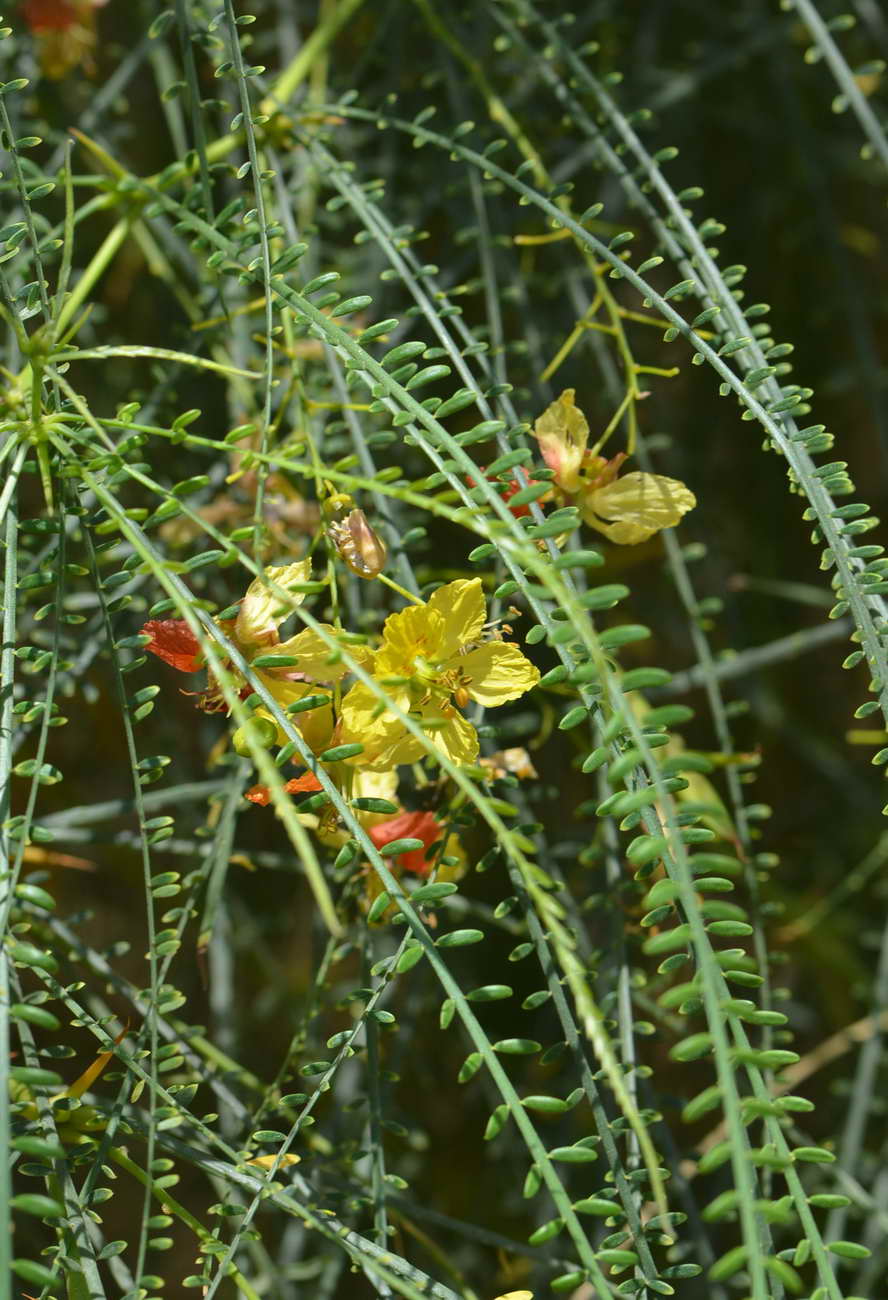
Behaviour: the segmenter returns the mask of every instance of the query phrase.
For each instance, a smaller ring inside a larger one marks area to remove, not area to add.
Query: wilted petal
[[[286,590],[290,585],[306,583],[310,578],[311,560],[307,559],[289,565],[265,568],[264,576],[256,577],[248,588],[240,607],[235,624],[235,636],[240,645],[248,649],[277,644],[277,628],[304,599],[304,593],[290,592],[285,596],[273,590],[271,584]]]
[[[352,509],[342,520],[328,523],[328,532],[340,556],[356,575],[368,580],[376,577],[382,571],[388,554],[385,544],[369,523],[361,509]]]
[[[567,492],[577,491],[579,485],[579,471],[587,445],[589,429],[585,416],[575,404],[575,389],[565,389],[555,402],[550,404],[535,422],[534,431],[547,466],[555,472],[555,482]]]
[[[444,635],[440,653],[445,657],[451,657],[463,646],[477,640],[480,636],[487,617],[485,600],[480,577],[467,580],[461,579],[446,584],[435,591],[428,603],[428,609],[441,617],[444,624]]]
[[[539,481],[530,477],[525,484],[520,481],[513,475],[504,485],[501,480],[496,479],[488,480],[494,484],[504,503],[508,504],[515,495],[525,487],[538,486]],[[524,517],[531,513],[530,503],[516,506],[509,505],[510,513],[517,518]],[[467,476],[467,484],[471,487],[476,486],[476,479]],[[481,465],[480,470],[482,475],[487,479],[487,467]]]
[[[609,484],[590,493],[585,503],[583,518],[592,526],[619,544],[636,544],[646,540],[662,529],[675,526],[684,514],[696,505],[696,497],[681,481],[664,476],[635,471],[625,475]]]
[[[65,30],[77,22],[77,12],[71,0],[24,0],[22,16],[32,31]]]
[[[306,772],[301,776],[287,781],[284,786],[284,791],[289,794],[300,793],[307,793],[320,791],[322,787],[317,777],[312,772]],[[271,800],[269,787],[258,783],[246,791],[244,797],[251,802],[261,806],[267,806]]]
[[[150,636],[151,640],[145,648],[171,666],[182,672],[197,672],[203,667],[201,647],[196,637],[185,620],[177,619],[168,620],[151,620],[142,627],[141,633]]]
[[[539,775],[526,749],[522,747],[511,747],[480,759],[480,765],[491,774],[491,779],[501,778],[507,775],[513,775],[521,779],[534,779]]]
[[[512,498],[526,487],[537,487],[540,481],[532,478],[528,479],[526,484],[520,483],[516,477],[512,477],[508,482],[506,489],[502,494],[502,498],[506,504],[509,504]],[[525,517],[531,513],[531,504],[509,506],[510,512],[516,518]]]
[[[536,685],[540,677],[539,671],[514,644],[500,641],[491,641],[473,650],[459,660],[459,665],[467,680],[466,687],[471,698],[488,707],[494,707],[518,698]]]
[[[95,70],[92,54],[97,39],[95,10],[103,6],[106,0],[23,0],[22,16],[37,39],[41,70],[49,78],[60,79],[79,64],[82,70],[92,76]]]

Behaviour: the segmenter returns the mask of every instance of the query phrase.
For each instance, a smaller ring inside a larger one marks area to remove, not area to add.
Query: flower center
[[[442,684],[458,708],[466,709],[470,701],[469,688],[472,680],[461,667],[456,667],[444,675],[442,679]]]

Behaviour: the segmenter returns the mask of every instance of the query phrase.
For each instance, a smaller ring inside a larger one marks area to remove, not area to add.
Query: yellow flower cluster
[[[375,680],[385,697],[361,680],[344,693],[334,723],[333,700],[300,718],[300,727],[315,753],[334,745],[362,744],[362,752],[348,760],[352,766],[381,773],[424,758],[429,748],[404,719],[415,723],[437,752],[459,766],[475,762],[479,751],[478,732],[462,712],[471,701],[493,708],[518,698],[537,683],[540,673],[515,645],[502,640],[496,630],[486,626],[487,612],[480,578],[454,580],[435,591],[430,600],[410,606],[386,618],[379,648],[345,645],[348,656]],[[263,671],[264,681],[283,708],[342,681],[350,669],[318,631],[305,629],[286,641],[274,643],[274,653],[294,656],[294,667]],[[242,646],[247,641],[267,649],[277,635],[278,601],[258,579],[249,589],[238,617],[237,636]],[[280,586],[299,566],[268,572]],[[342,641],[342,634],[329,625],[320,625],[331,642]],[[272,723],[270,716],[260,708],[254,716]]]

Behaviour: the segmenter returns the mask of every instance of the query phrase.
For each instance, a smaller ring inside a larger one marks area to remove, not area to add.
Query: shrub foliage
[[[879,101],[884,20],[860,2],[861,23],[811,2],[668,5],[401,2],[179,0],[173,5],[24,0],[3,28],[0,482],[3,582],[0,1038],[9,1061],[0,1196],[16,1234],[0,1233],[0,1271],[20,1297],[283,1296],[670,1296],[877,1300],[886,1262],[888,1187],[878,1157],[880,1037],[888,1012],[888,934],[872,928],[885,903],[875,765],[888,762],[888,563],[843,454],[874,480],[885,462],[878,255],[888,154]]]

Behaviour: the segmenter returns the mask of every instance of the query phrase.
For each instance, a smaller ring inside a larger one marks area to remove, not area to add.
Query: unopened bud
[[[328,524],[341,522],[355,507],[355,501],[351,495],[344,493],[337,493],[333,491],[332,484],[325,483],[328,493],[323,503],[323,509],[324,517]]]
[[[271,718],[253,717],[249,722],[235,731],[232,736],[232,743],[235,750],[241,757],[251,757],[250,740],[257,747],[265,749],[270,748],[277,740],[277,726]]]
[[[328,532],[339,554],[351,571],[361,578],[372,579],[378,576],[386,563],[387,551],[385,544],[369,523],[362,510],[355,508],[339,520],[328,523]]]

